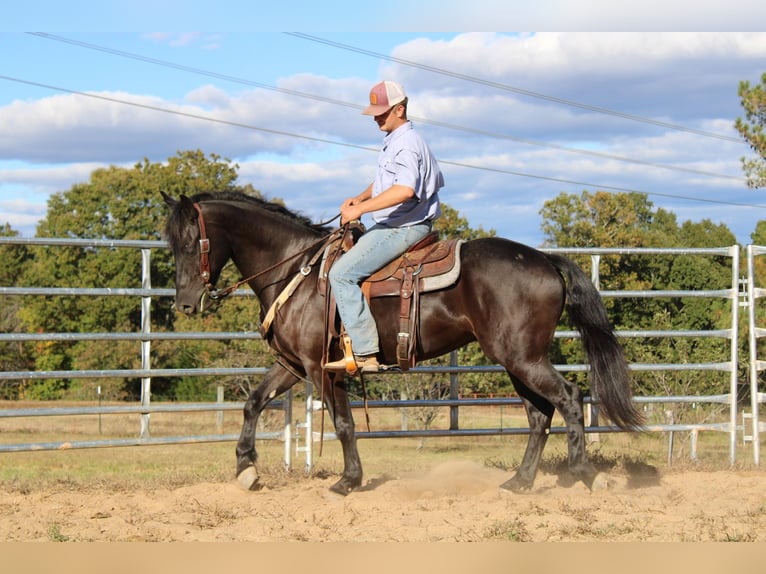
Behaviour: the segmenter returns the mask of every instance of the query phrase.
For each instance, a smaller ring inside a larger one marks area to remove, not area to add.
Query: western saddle
[[[463,241],[458,239],[438,240],[438,232],[433,232],[362,282],[361,289],[368,301],[378,297],[399,297],[399,328],[397,338],[397,360],[399,369],[406,371],[415,364],[415,355],[418,342],[419,318],[419,297],[420,293],[446,288],[455,283],[460,275],[460,247]],[[345,252],[351,248],[364,230],[360,223],[351,227],[341,239],[328,245],[325,250],[318,281],[318,289],[327,299],[326,335],[332,339],[338,338],[343,339],[343,326],[336,323],[336,308],[327,277],[332,264]],[[349,353],[348,346],[344,345],[344,352]]]

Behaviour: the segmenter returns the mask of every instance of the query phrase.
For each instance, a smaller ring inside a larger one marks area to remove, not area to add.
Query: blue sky
[[[728,225],[745,244],[758,221],[766,218],[766,195],[745,187],[740,158],[751,153],[732,127],[742,110],[736,91],[741,79],[757,83],[766,68],[766,32],[552,32],[529,34],[486,32],[253,32],[229,27],[227,32],[128,32],[96,28],[83,21],[79,32],[51,32],[47,35],[7,31],[0,34],[0,217],[25,236],[34,236],[36,222],[45,215],[47,197],[88,179],[93,169],[106,165],[131,166],[145,157],[161,162],[183,149],[196,149],[230,158],[240,165],[240,180],[317,220],[332,217],[345,197],[358,193],[371,179],[382,134],[361,112],[372,84],[382,78],[400,80],[410,96],[410,115],[441,161],[446,183],[442,198],[473,224],[534,246],[542,242],[540,207],[561,193],[632,190],[648,193],[653,205],[673,211],[680,221],[708,219]]]

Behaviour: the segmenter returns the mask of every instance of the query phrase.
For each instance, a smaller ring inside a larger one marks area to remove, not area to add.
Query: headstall
[[[202,280],[209,292],[213,292],[214,288],[210,282],[211,273],[209,259],[210,245],[210,241],[207,236],[205,223],[201,208],[198,203],[193,203],[194,206],[198,214],[198,223],[200,234],[199,244],[200,250],[200,276]]]
[[[210,241],[207,235],[205,222],[201,207],[196,201],[194,206],[198,214],[198,224],[200,235],[199,243],[200,251],[200,277],[207,290],[208,294],[212,300],[218,301],[229,295],[251,280],[275,269],[319,245],[328,243],[345,233],[347,226],[343,226],[324,236],[304,249],[261,271],[223,289],[218,289],[210,282],[211,272],[209,257],[210,249]],[[299,273],[288,286],[278,300],[280,306],[289,297],[303,278],[309,275],[313,266],[321,255],[323,250],[319,250],[309,262],[301,268]]]

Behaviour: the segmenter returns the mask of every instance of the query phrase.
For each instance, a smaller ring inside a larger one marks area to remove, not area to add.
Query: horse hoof
[[[594,478],[591,487],[591,491],[604,491],[609,489],[609,480],[607,475],[603,473],[598,473]]]
[[[532,484],[524,483],[515,477],[514,477],[499,486],[502,490],[517,493],[529,492],[531,490]]]
[[[329,488],[330,492],[346,497],[353,489],[345,486],[336,484]]]
[[[349,484],[342,480],[341,480],[330,487],[330,491],[334,493],[339,494],[345,497],[358,487]]]
[[[241,486],[246,490],[250,490],[252,491],[260,489],[259,476],[254,466],[249,466],[240,473],[237,478]]]

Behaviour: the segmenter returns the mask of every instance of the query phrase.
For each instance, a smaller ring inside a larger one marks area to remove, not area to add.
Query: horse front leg
[[[341,479],[329,488],[330,490],[344,496],[361,486],[363,473],[360,456],[358,452],[355,431],[355,425],[347,389],[342,375],[328,374],[323,379],[325,404],[333,421],[337,437],[341,443],[344,460],[344,469]]]
[[[259,486],[259,478],[256,467],[257,453],[255,446],[255,436],[258,420],[262,411],[272,400],[292,387],[299,379],[276,363],[266,375],[264,379],[250,395],[243,410],[244,418],[241,433],[236,446],[236,454],[237,462],[236,471],[238,480],[242,487],[249,490],[257,490]]]

